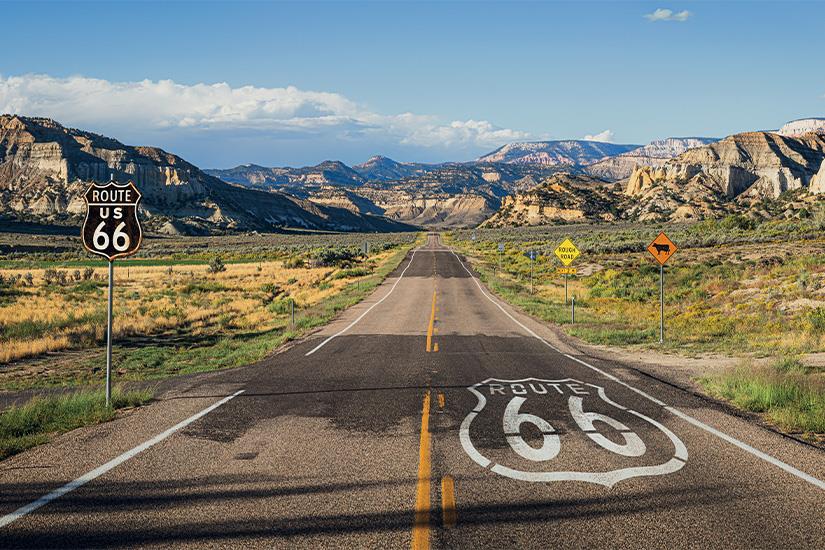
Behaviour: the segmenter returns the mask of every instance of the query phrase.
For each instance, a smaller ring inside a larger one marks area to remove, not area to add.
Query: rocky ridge
[[[638,166],[643,166],[657,167],[690,149],[703,146],[719,140],[715,138],[699,138],[695,137],[679,138],[672,137],[660,140],[656,140],[642,147],[589,164],[584,169],[585,173],[604,179],[614,181],[628,178]]]
[[[721,215],[728,212],[746,209],[758,209],[761,202],[778,199],[788,192],[798,191],[810,194],[822,193],[825,156],[825,135],[810,132],[795,138],[767,132],[749,132],[730,136],[718,142],[690,150],[658,167],[645,166],[636,168],[628,179],[625,188],[625,195],[634,199],[634,205],[628,215],[640,219],[696,219]]]
[[[525,142],[511,143],[503,146],[490,153],[479,158],[477,162],[519,164],[533,164],[549,166],[574,167],[588,165],[603,159],[621,154],[638,148],[639,145],[618,144],[581,140],[559,140],[555,141]]]
[[[362,215],[345,209],[328,207],[280,193],[263,192],[232,185],[209,175],[177,156],[157,148],[128,146],[105,136],[65,127],[49,119],[0,114],[0,215],[30,221],[78,224],[85,209],[81,194],[91,181],[133,181],[143,194],[141,206],[149,230],[164,231],[201,232],[232,230],[275,230],[285,227],[350,231],[404,229],[404,225],[383,218]]]

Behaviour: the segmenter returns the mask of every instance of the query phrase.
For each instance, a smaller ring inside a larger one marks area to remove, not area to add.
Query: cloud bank
[[[375,144],[376,152],[381,152],[380,146],[456,150],[490,149],[511,141],[531,138],[527,132],[498,127],[486,120],[458,120],[445,122],[432,115],[410,113],[390,114],[377,113],[338,93],[301,90],[295,87],[269,88],[250,86],[233,87],[226,83],[179,84],[171,80],[126,82],[117,82],[80,76],[61,78],[38,74],[0,77],[0,112],[53,118],[65,124],[82,128],[116,130],[111,137],[163,132],[177,137],[214,132],[230,132],[240,139],[267,138],[281,140],[301,140],[305,146],[312,146],[308,139],[321,143],[340,142]],[[326,156],[335,156],[336,151],[329,151]]]
[[[594,135],[585,135],[583,139],[589,141],[605,142],[612,143],[614,139],[614,132],[608,129]]]
[[[693,14],[687,10],[685,10],[678,12],[668,9],[660,8],[649,14],[644,15],[645,18],[652,22],[663,21],[669,21],[684,22],[688,20]]]

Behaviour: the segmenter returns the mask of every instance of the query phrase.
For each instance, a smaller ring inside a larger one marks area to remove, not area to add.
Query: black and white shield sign
[[[137,214],[137,205],[141,198],[141,194],[132,182],[122,185],[112,181],[103,184],[93,183],[83,195],[88,208],[82,229],[82,239],[84,247],[91,253],[106,257],[110,261],[116,258],[131,255],[137,252],[142,242],[142,231]]]
[[[502,476],[529,482],[585,481],[610,487],[623,480],[635,477],[664,475],[680,470],[687,461],[688,453],[684,444],[673,432],[656,420],[608,398],[603,387],[573,379],[549,380],[535,378],[504,380],[491,378],[467,388],[477,399],[477,405],[464,419],[460,429],[460,439],[465,452],[482,467]]]

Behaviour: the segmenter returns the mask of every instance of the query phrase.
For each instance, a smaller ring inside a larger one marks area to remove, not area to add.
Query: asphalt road
[[[0,464],[0,547],[182,546],[296,548],[551,548],[825,548],[825,453],[737,418],[711,403],[617,363],[586,357],[557,339],[552,331],[490,296],[452,251],[431,235],[371,297],[310,338],[258,364],[191,379],[153,405],[111,423],[78,430]]]

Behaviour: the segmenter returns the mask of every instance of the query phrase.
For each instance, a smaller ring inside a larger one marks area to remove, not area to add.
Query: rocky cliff
[[[825,133],[825,118],[805,118],[788,122],[779,129],[777,133],[781,135],[794,137],[803,135],[807,133]]]
[[[335,230],[374,230],[405,227],[395,222],[371,216],[362,216],[343,209],[326,207],[279,193],[260,192],[231,185],[207,174],[177,156],[156,148],[128,146],[104,136],[65,127],[49,119],[1,115],[0,120],[0,214],[28,220],[78,224],[84,210],[84,204],[80,196],[91,181],[108,181],[111,176],[118,181],[133,180],[143,195],[141,206],[148,228],[202,231],[245,229],[273,230],[285,226]]]
[[[687,138],[669,138],[653,141],[647,145],[585,166],[584,171],[593,176],[612,181],[622,180],[628,178],[638,166],[656,167],[692,148],[699,147],[715,142],[717,138],[703,138],[689,137]]]
[[[559,173],[550,177],[531,189],[514,194],[503,199],[500,209],[481,226],[488,227],[543,225],[558,223],[574,223],[614,221],[620,218],[628,200],[622,194],[614,184],[589,176],[566,173]]]
[[[730,136],[718,142],[690,150],[658,167],[638,167],[627,180],[624,193],[636,202],[630,215],[644,219],[692,219],[713,216],[743,207],[752,207],[762,201],[778,198],[787,191],[802,190],[814,193],[822,193],[822,165],[825,158],[825,136],[811,133],[794,138],[766,132],[750,132]]]

